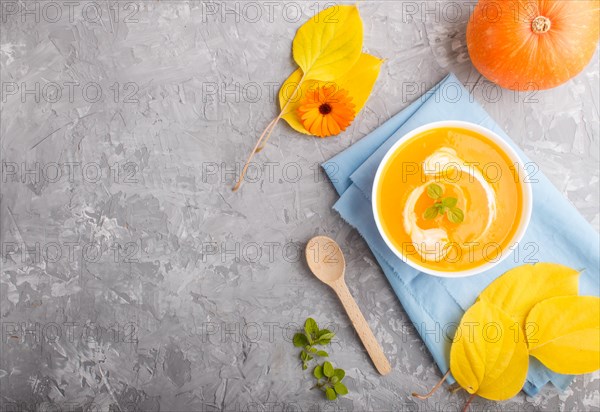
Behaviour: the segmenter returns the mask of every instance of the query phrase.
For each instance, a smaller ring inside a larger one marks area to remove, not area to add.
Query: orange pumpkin
[[[505,88],[516,90],[548,89],[564,83],[582,71],[594,55],[598,41],[600,21],[600,0],[480,0],[474,9],[467,30],[467,43],[470,56],[475,67],[488,79]]]

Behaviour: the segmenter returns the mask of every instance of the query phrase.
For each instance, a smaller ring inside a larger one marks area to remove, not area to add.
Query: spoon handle
[[[391,371],[391,367],[387,358],[369,326],[360,309],[351,294],[347,286],[344,282],[337,282],[332,285],[335,291],[342,303],[353,325],[368,353],[376,368],[381,375],[386,375]]]

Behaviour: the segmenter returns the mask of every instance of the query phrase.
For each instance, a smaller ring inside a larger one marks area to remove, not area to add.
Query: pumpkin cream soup
[[[456,127],[442,127],[429,130],[412,137],[398,148],[391,156],[382,171],[377,192],[377,209],[382,229],[391,243],[407,258],[422,266],[433,270],[450,272],[468,270],[498,259],[505,253],[519,226],[519,220],[522,215],[523,189],[511,160],[502,149],[489,139],[473,131]]]

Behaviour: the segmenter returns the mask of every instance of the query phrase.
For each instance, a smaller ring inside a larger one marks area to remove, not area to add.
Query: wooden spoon
[[[352,297],[344,279],[345,269],[345,262],[343,254],[338,244],[331,238],[324,236],[318,236],[313,238],[307,243],[306,250],[306,257],[308,265],[314,275],[324,283],[328,285],[335,291],[342,303],[353,325],[376,368],[381,375],[386,375],[391,371],[391,367],[381,347],[377,341],[354,299]]]

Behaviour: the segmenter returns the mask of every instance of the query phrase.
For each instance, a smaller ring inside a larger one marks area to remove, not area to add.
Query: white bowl
[[[524,177],[521,187],[523,191],[522,195],[523,203],[521,210],[520,223],[507,247],[502,249],[500,258],[492,262],[486,262],[474,268],[458,271],[443,271],[435,270],[425,267],[410,259],[394,246],[383,229],[378,211],[377,194],[383,169],[395,152],[409,141],[424,132],[432,129],[448,127],[460,128],[472,131],[487,138],[501,148],[505,154],[509,157],[514,165],[518,165],[519,171],[518,176],[528,176],[524,163],[514,150],[497,134],[486,128],[469,122],[459,121],[441,121],[427,124],[411,131],[405,135],[389,149],[379,166],[375,177],[372,194],[372,205],[375,221],[379,232],[390,249],[401,259],[410,266],[422,272],[439,277],[464,277],[476,275],[492,268],[508,257],[513,249],[523,237],[530,221],[532,209],[532,191],[531,186]]]

